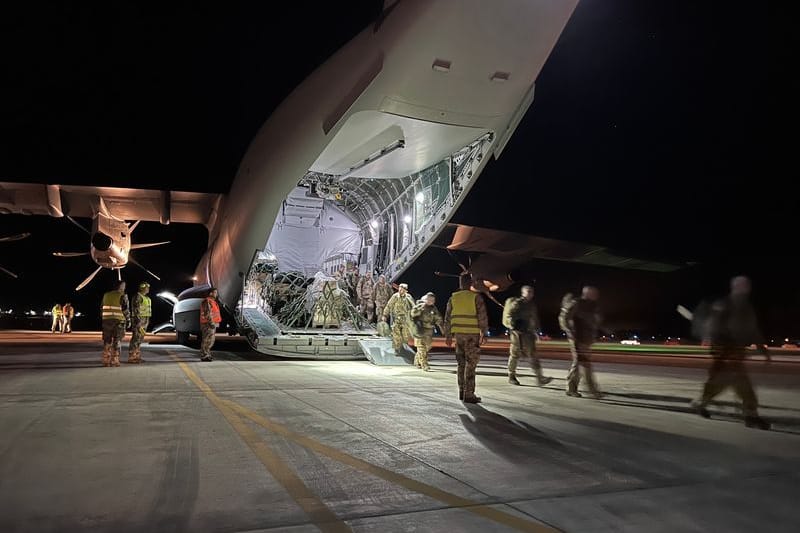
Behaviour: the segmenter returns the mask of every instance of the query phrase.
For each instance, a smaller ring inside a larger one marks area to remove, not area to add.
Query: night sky
[[[687,325],[673,312],[677,302],[692,306],[702,297],[724,292],[728,276],[750,273],[764,329],[771,335],[800,337],[800,292],[795,281],[796,231],[797,121],[796,47],[788,25],[794,14],[782,7],[748,3],[582,0],[538,79],[535,101],[499,160],[491,162],[452,221],[616,247],[642,257],[699,263],[674,274],[639,273],[534,260],[524,274],[535,282],[546,329],[555,329],[555,305],[563,293],[590,281],[601,287],[603,310],[610,327],[664,335],[685,335]],[[42,4],[3,10],[0,118],[0,181],[123,186],[226,193],[249,142],[280,101],[318,65],[379,15],[382,1],[278,5],[264,2],[221,3],[213,7],[171,2],[153,9],[132,2]],[[95,283],[76,296],[71,289],[94,269],[89,258],[59,259],[48,255],[54,250],[85,251],[88,239],[66,221],[42,217],[0,216],[0,236],[26,230],[35,234],[25,242],[0,244],[0,264],[22,274],[18,281],[0,277],[0,308],[28,303],[35,308],[50,307],[55,299],[71,299],[92,312],[105,283]],[[142,223],[132,241],[173,240],[163,248],[133,252],[135,258],[165,278],[153,288],[178,291],[190,285],[189,276],[204,250],[207,232],[200,226]],[[435,278],[431,271],[451,269],[450,259],[433,249],[406,274],[415,295],[432,288],[444,297],[453,282]],[[131,283],[147,277],[132,265],[123,272]],[[156,319],[166,319],[170,308],[158,303]],[[105,271],[99,280],[109,282],[114,275]]]

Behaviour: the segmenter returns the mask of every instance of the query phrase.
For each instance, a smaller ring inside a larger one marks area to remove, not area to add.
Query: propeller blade
[[[692,312],[685,307],[681,305],[678,305],[676,309],[677,312],[686,319],[690,321],[693,320],[694,316]]]
[[[130,257],[129,256],[128,261],[131,263],[139,267],[152,276],[157,280],[161,281],[161,278],[146,268],[134,259]]]
[[[84,280],[81,284],[77,286],[75,290],[79,291],[91,282],[94,278],[103,268],[104,267],[100,266]]]
[[[91,232],[86,228],[70,216],[69,217],[68,215],[64,217],[71,222],[73,224],[86,233],[90,235],[91,235]]]
[[[8,275],[13,278],[16,279],[18,278],[18,275],[0,266],[0,270]]]
[[[89,255],[89,252],[53,252],[53,255],[59,257],[73,257],[84,256]]]
[[[0,238],[0,242],[11,242],[20,240],[26,238],[32,234],[28,233],[22,233],[20,234],[14,235]]]
[[[130,248],[131,250],[136,249],[140,249],[150,247],[158,246],[170,243],[170,241],[162,241],[164,242],[148,243],[136,244],[132,244]]]
[[[133,223],[133,224],[129,226],[129,231],[128,229],[129,234],[133,233],[133,232],[139,224],[142,221],[138,220]]]
[[[435,273],[434,271],[434,275],[441,277],[449,277],[458,278],[461,276],[458,274],[453,274],[436,271]]]

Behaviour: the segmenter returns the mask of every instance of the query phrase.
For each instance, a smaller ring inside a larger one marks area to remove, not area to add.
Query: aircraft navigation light
[[[191,277],[192,281],[197,281],[198,279],[199,278],[195,275],[194,275]]]
[[[409,215],[405,215],[403,219],[405,223],[410,223],[412,221],[412,217]]]
[[[420,203],[424,202],[425,198],[425,196],[423,192],[418,192],[415,197],[416,201]]]

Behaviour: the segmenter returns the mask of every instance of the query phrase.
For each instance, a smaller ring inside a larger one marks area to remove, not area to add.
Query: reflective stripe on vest
[[[458,333],[479,335],[481,332],[478,322],[477,312],[475,300],[476,294],[470,291],[465,290],[454,293],[451,298],[450,332],[454,334]]]
[[[142,300],[139,306],[139,317],[148,317],[148,318],[152,316],[151,311],[151,300],[148,296],[140,294]]]
[[[121,301],[122,293],[116,291],[110,291],[104,294],[102,302],[102,320],[108,320],[113,319],[123,321],[125,318],[121,305]]]
[[[217,302],[212,298],[206,298],[204,302],[205,304],[209,305],[211,313],[213,323],[217,324],[221,323],[221,319],[220,310]],[[202,308],[201,306],[200,320],[201,324],[209,323],[202,311]]]

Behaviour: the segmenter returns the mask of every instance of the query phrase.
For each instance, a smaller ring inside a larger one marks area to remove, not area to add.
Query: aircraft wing
[[[18,183],[0,182],[0,214],[16,214],[83,217],[93,217],[102,201],[110,214],[118,219],[129,220],[160,221],[163,225],[171,222],[203,224],[210,228],[216,221],[222,195],[217,194],[106,187]]]
[[[451,250],[483,254],[473,263],[473,267],[480,267],[479,263],[492,263],[507,272],[533,259],[541,259],[590,264],[601,266],[658,272],[670,272],[683,268],[686,264],[672,263],[632,257],[627,254],[605,247],[571,242],[505,231],[449,223],[432,245]]]

